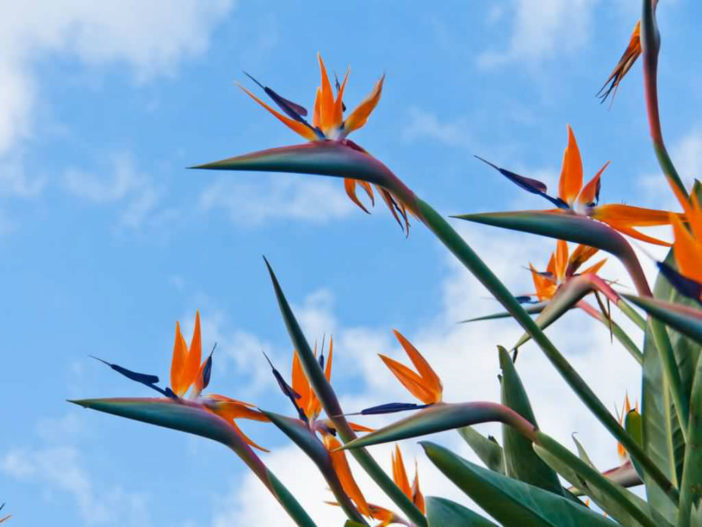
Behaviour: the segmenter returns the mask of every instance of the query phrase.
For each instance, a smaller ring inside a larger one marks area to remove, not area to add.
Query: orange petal
[[[580,244],[576,248],[570,257],[568,261],[567,274],[572,275],[587,261],[595,254],[598,252],[598,248]]]
[[[321,84],[320,121],[322,130],[326,132],[329,128],[333,127],[334,115],[334,97],[331,85],[321,54],[318,54],[318,60],[320,68],[321,80]]]
[[[330,337],[329,350],[326,358],[325,369],[325,375],[327,382],[331,382],[332,363],[333,357],[333,337]]]
[[[582,271],[582,274],[597,274],[607,261],[606,257],[605,259],[602,260],[591,266],[587,268]]]
[[[346,119],[343,126],[343,132],[344,136],[362,127],[366,122],[369,116],[377,105],[380,99],[385,76],[383,75],[376,84],[371,92]]]
[[[398,446],[396,444],[394,453],[392,455],[392,459],[393,481],[407,497],[412,498],[412,492],[407,474],[405,468],[401,452]]]
[[[437,402],[441,401],[443,388],[442,383],[439,377],[419,351],[397,330],[393,330],[396,337],[415,367],[417,371],[427,387],[435,394],[436,400],[433,402]]]
[[[176,325],[175,339],[170,374],[170,380],[171,388],[178,396],[182,395],[181,390],[181,378],[187,354],[187,345],[181,333],[179,322],[177,322]]]
[[[692,233],[696,240],[702,241],[702,206],[696,195],[692,195],[692,207],[685,210],[690,210],[686,214]]]
[[[365,516],[370,516],[370,508],[353,477],[344,451],[335,450],[341,447],[341,443],[333,436],[325,435],[323,440],[331,458],[333,468],[339,479],[343,489],[349,497],[353,500],[360,512]]]
[[[348,68],[347,70],[342,83],[341,84],[334,104],[333,125],[336,128],[340,127],[343,121],[343,96],[349,75],[350,71]]]
[[[644,242],[667,247],[671,247],[671,243],[653,237],[642,233],[639,231],[626,225],[612,221],[606,221],[602,220],[614,229],[621,233]]]
[[[255,448],[264,452],[270,452],[269,450],[261,446],[256,443],[245,434],[239,427],[233,419],[229,424],[236,432],[246,443]]]
[[[553,276],[553,280],[555,280],[557,276],[556,261],[556,257],[554,253],[552,253],[549,259],[549,261],[546,270],[549,273]]]
[[[580,193],[578,200],[579,205],[584,206],[591,206],[596,204],[599,194],[600,186],[601,184],[600,179],[603,172],[608,166],[610,163],[608,160],[590,181],[585,186]]]
[[[295,392],[301,396],[297,401],[300,408],[306,411],[310,401],[311,388],[303,370],[297,351],[293,351],[292,376],[292,387]]]
[[[532,278],[535,288],[537,297],[541,301],[549,299],[554,295],[556,287],[552,281],[541,275],[530,263],[529,267],[532,274]]]
[[[373,504],[369,504],[370,510],[370,517],[381,522],[374,527],[386,527],[399,519],[397,517],[393,512],[388,509]]]
[[[633,227],[642,227],[666,225],[670,224],[671,212],[661,210],[644,208],[621,204],[605,204],[592,208],[589,215],[593,218],[609,223],[611,221],[624,226]],[[683,215],[676,215],[682,219]]]
[[[386,356],[379,354],[380,357],[386,365],[407,390],[424,403],[429,404],[436,402],[435,397],[431,390],[424,385],[424,381],[414,372],[402,364]]]
[[[426,514],[426,508],[424,496],[419,486],[418,474],[418,470],[415,462],[415,476],[413,481],[412,490],[412,500],[415,506],[424,514]]]
[[[370,213],[368,210],[359,199],[356,194],[356,184],[361,181],[349,178],[344,178],[344,184],[347,195],[352,201],[366,213]]]
[[[583,170],[581,157],[575,137],[570,126],[568,124],[568,144],[565,150],[563,160],[561,173],[559,183],[559,198],[572,206],[583,185]]]
[[[702,246],[685,227],[678,218],[672,218],[672,222],[675,241],[673,247],[676,262],[680,273],[689,278],[702,283]]]
[[[348,423],[352,430],[358,432],[373,432],[375,429],[366,426],[351,422]]]
[[[238,84],[237,84],[242,90],[292,130],[306,139],[312,141],[318,139],[316,133],[308,126],[300,122],[290,118],[282,114],[270,106],[259,98],[246,88]]]
[[[313,118],[313,126],[317,128],[321,128],[321,111],[322,103],[321,92],[321,88],[317,87],[314,105]]]
[[[568,250],[567,241],[558,239],[557,244],[555,260],[555,277],[557,281],[561,281],[565,278],[565,274],[568,260]]]
[[[226,401],[222,401],[208,407],[212,412],[228,420],[239,419],[246,419],[263,422],[267,422],[270,420],[267,417],[255,408],[244,402],[233,400]]]
[[[396,201],[390,192],[383,188],[376,185],[376,188],[380,194],[386,205],[399,225],[409,234],[409,222],[407,216],[405,205],[400,201]],[[402,218],[402,221],[398,215],[398,210]]]
[[[201,342],[201,328],[199,311],[197,311],[195,325],[184,367],[181,381],[189,388],[192,384],[196,382],[197,376],[201,366],[202,345]]]

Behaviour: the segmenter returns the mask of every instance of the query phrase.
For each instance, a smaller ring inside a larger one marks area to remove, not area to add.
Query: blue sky
[[[66,398],[149,394],[89,358],[90,353],[167,379],[175,320],[190,330],[197,307],[203,315],[205,347],[219,343],[211,389],[270,408],[288,411],[259,353],[265,349],[284,371],[288,369],[290,348],[260,255],[269,257],[312,340],[333,333],[339,345],[336,380],[348,409],[406,397],[374,357],[377,352],[399,353],[389,331],[395,327],[414,340],[437,367],[453,400],[496,398],[494,346],[520,336],[514,325],[455,326],[456,320],[495,309],[482,288],[461,270],[420,225],[414,225],[407,240],[382,206],[368,217],[346,200],[341,182],[297,176],[196,172],[184,167],[252,150],[297,142],[296,137],[242,94],[233,84],[246,70],[291,99],[310,106],[319,77],[314,54],[321,51],[330,69],[340,73],[352,65],[347,104],[361,100],[383,72],[387,75],[382,101],[365,128],[353,136],[444,214],[543,206],[471,157],[478,154],[517,171],[555,183],[569,122],[577,133],[587,175],[613,160],[603,179],[602,200],[660,206],[669,204],[648,140],[638,64],[623,83],[611,110],[593,97],[624,48],[638,15],[638,1],[548,0],[535,9],[529,1],[410,3],[398,1],[371,3],[285,2],[179,1],[154,0],[150,2],[46,2],[4,5],[0,31],[0,222],[3,358],[0,380],[5,434],[0,437],[0,501],[7,501],[15,525],[131,525],[222,526],[236,518],[280,526],[279,511],[227,450],[203,440],[73,408]],[[702,172],[702,121],[696,109],[702,101],[702,72],[697,54],[702,38],[694,25],[702,8],[691,0],[661,2],[659,13],[663,42],[660,71],[664,131],[680,170],[688,180]],[[579,431],[603,465],[617,461],[614,444],[575,402],[567,420],[557,411],[567,389],[532,348],[523,366],[543,428],[566,441],[570,432]],[[579,339],[566,321],[551,332],[610,405],[637,390],[635,365],[600,331]],[[519,293],[529,289],[527,262],[545,263],[551,243],[460,224],[461,232]],[[244,425],[257,441],[271,448],[270,463],[323,521],[336,522],[338,512],[319,504],[327,496],[314,471],[270,425]],[[422,462],[426,493],[456,493]]]

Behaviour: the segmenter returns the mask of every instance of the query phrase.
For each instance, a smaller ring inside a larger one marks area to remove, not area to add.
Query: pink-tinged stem
[[[641,32],[642,59],[643,63],[645,98],[651,138],[656,156],[667,180],[677,196],[689,201],[689,195],[665,147],[659,113],[657,76],[660,45],[660,36],[657,25],[655,15],[658,0],[643,0]]]

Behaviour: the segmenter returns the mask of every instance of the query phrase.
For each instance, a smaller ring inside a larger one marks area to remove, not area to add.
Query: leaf
[[[521,211],[517,212],[504,212],[458,215],[457,218],[473,222],[541,235],[596,247],[612,254],[622,261],[633,280],[639,290],[648,289],[643,271],[633,250],[625,238],[616,231],[605,224],[581,215],[555,212],[535,211]]]
[[[427,499],[427,518],[429,523],[429,527],[496,527],[495,524],[482,516],[459,504],[444,498],[430,496]]]
[[[340,437],[347,442],[357,437],[346,420],[335,393],[324,373],[300,327],[298,322],[268,261],[264,259],[269,272],[279,307],[294,348],[297,352],[306,377],[328,416],[332,421]],[[421,512],[393,481],[370,455],[366,450],[360,449],[351,453],[361,466],[386,494],[405,514],[411,521],[421,527],[426,526],[426,519]]]
[[[367,434],[345,444],[344,448],[350,449],[390,442],[487,422],[499,422],[510,423],[527,437],[535,437],[534,426],[511,409],[499,404],[490,402],[468,402],[466,403],[438,403],[421,410],[410,416]]]
[[[555,493],[562,496],[563,490],[555,472],[538,457],[532,447],[531,441],[508,425],[503,425],[503,446],[506,475]],[[501,383],[502,404],[512,409],[537,428],[536,420],[525,390],[514,365],[507,351],[502,347],[498,345],[500,367],[502,372]]]
[[[601,291],[612,300],[617,301],[617,294],[600,278],[596,276],[588,274],[584,274],[570,278],[559,288],[554,296],[545,307],[535,321],[538,326],[543,330],[552,324],[571,309],[575,307],[582,298],[593,291]],[[518,342],[514,345],[513,349],[517,349],[525,343],[531,338],[527,332],[520,337]]]
[[[263,150],[214,162],[191,167],[197,169],[245,171],[266,171],[310,174],[359,179],[383,186],[387,186],[388,178],[396,178],[385,165],[360,149],[351,147],[349,142],[333,141],[316,141],[307,143]]]
[[[492,435],[487,438],[470,426],[466,426],[457,430],[461,436],[486,466],[490,469],[503,474],[505,473],[503,450]]]
[[[659,355],[655,345],[650,324],[647,324],[644,339],[644,353],[642,387],[642,425],[644,446],[646,453],[673,484],[679,485],[684,449],[684,444],[672,403],[669,390],[662,388],[665,384]],[[675,522],[676,509],[673,504],[647,474],[644,474],[644,481],[648,501],[652,509],[655,510],[669,522]],[[676,294],[667,281],[659,275],[654,287],[654,298],[669,300]],[[671,250],[665,261],[670,263],[674,258]]]
[[[698,344],[702,342],[702,310],[682,305],[653,298],[638,297],[630,295],[626,295],[627,299],[647,312],[654,317],[660,320],[672,328],[695,340]]]
[[[457,456],[450,451],[438,445],[428,442],[421,443],[430,460],[455,484],[484,510],[504,526],[522,527],[527,525],[531,527],[569,527],[614,526],[611,521],[585,507],[565,498],[526,483],[509,478],[488,469],[483,468]]]
[[[331,489],[337,501],[349,519],[358,522],[362,525],[366,525],[365,521],[345,492],[337,474],[333,468],[332,461],[328,451],[314,433],[301,421],[271,412],[261,411],[274,424],[304,452],[315,464]]]
[[[656,527],[656,522],[648,516],[646,503],[642,500],[606,478],[590,465],[579,458],[545,434],[539,433],[538,444],[534,444],[534,451],[547,463],[569,482],[589,496],[606,512],[623,525],[632,526]]]
[[[198,404],[189,401],[157,398],[106,398],[102,399],[88,399],[68,401],[83,407],[114,415],[208,438],[226,445],[236,453],[273,494],[299,526],[315,527],[314,523],[294,497],[264,464],[246,443],[241,435],[226,421]]]
[[[678,526],[694,525],[692,521],[694,517],[698,522],[702,516],[702,378],[702,356],[697,360],[697,366],[693,384],[689,427],[689,439],[685,453],[678,521]]]
[[[644,445],[643,432],[643,419],[640,413],[636,410],[632,410],[627,413],[624,419],[624,427],[627,432],[638,444],[642,446]],[[632,461],[633,467],[638,475],[642,478],[643,472],[638,462]]]
[[[508,318],[512,317],[512,314],[506,311],[503,312],[495,313],[478,317],[467,319],[460,321],[460,323],[466,323],[489,320]],[[528,304],[524,304],[523,307],[526,312],[530,314],[537,314],[542,312],[544,308],[548,305],[548,302],[537,302],[539,303]]]

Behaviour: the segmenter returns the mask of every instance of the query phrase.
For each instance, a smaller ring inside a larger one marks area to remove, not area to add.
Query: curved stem
[[[327,380],[321,367],[307,341],[285,297],[278,281],[271,267],[266,261],[281,312],[290,336],[300,359],[305,375],[309,381],[315,393],[344,443],[354,440],[357,436],[345,418],[344,413],[333,389]],[[361,448],[351,451],[355,458],[362,467],[386,494],[404,513],[415,525],[422,527],[427,527],[427,520],[423,514],[385,472],[365,449]]]
[[[643,353],[636,345],[621,327],[612,320],[607,318],[590,304],[583,300],[582,300],[576,305],[579,307],[594,319],[597,320],[611,330],[613,335],[638,363],[639,365],[643,365]]]
[[[538,327],[534,321],[494,273],[446,221],[427,203],[416,197],[415,207],[421,220],[458,259],[491,293],[527,332],[541,349],[552,364],[581,400],[615,438],[619,441],[673,502],[677,503],[679,493],[665,475],[645,453],[638,443],[627,433],[578,373]]]
[[[641,329],[645,331],[646,327],[646,321],[637,311],[633,309],[631,305],[623,299],[621,298],[616,304],[622,313]]]
[[[641,21],[641,37],[646,107],[653,146],[659,164],[669,184],[677,196],[689,201],[689,195],[668,153],[664,143],[659,111],[657,78],[658,58],[660,46],[660,37],[657,26],[655,15],[657,0],[643,0],[643,5]]]

